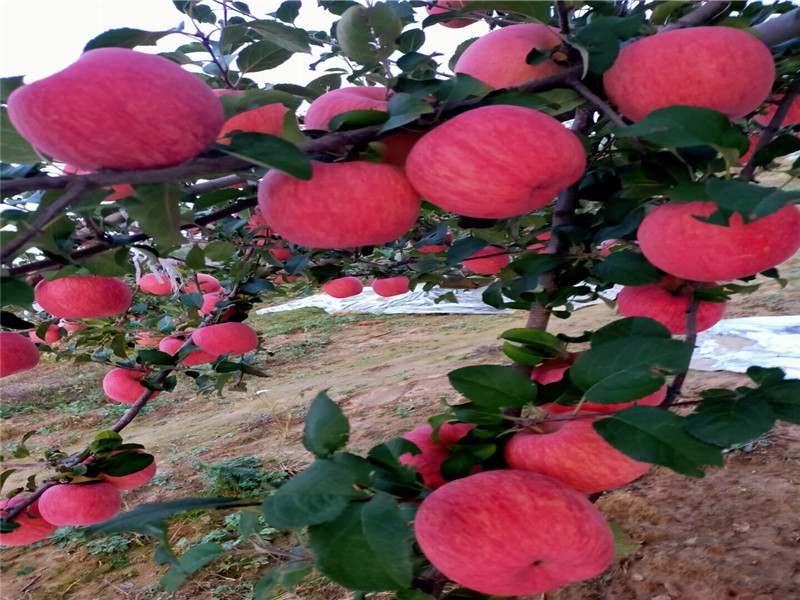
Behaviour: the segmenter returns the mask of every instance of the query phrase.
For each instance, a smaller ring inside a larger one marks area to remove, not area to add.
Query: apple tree
[[[228,550],[211,541],[177,552],[169,544],[168,517],[189,510],[241,511],[241,539],[255,539],[258,514],[274,527],[295,531],[298,544],[253,585],[256,599],[296,586],[313,570],[356,593],[393,592],[401,599],[423,600],[466,588],[482,595],[532,595],[601,574],[614,559],[614,534],[593,503],[602,492],[631,482],[656,463],[693,478],[722,465],[722,450],[760,437],[779,420],[800,423],[800,384],[775,368],[750,367],[751,386],[706,390],[696,402],[681,397],[697,334],[722,319],[728,298],[758,287],[757,274],[780,279],[777,267],[800,248],[800,194],[766,184],[764,174],[797,177],[800,164],[784,157],[800,150],[799,11],[788,2],[646,2],[318,1],[318,8],[287,0],[266,14],[239,1],[173,2],[185,24],[170,31],[110,30],[89,41],[81,58],[62,72],[32,84],[16,76],[2,79],[2,319],[0,376],[34,370],[41,353],[109,366],[103,388],[110,400],[130,404],[123,418],[72,453],[51,449],[40,460],[51,472],[6,493],[0,544],[23,545],[45,538],[61,525],[91,525],[94,532],[136,531],[159,539],[155,561],[171,566],[161,581],[167,591]],[[527,312],[527,318],[501,336],[506,363],[455,368],[446,375],[463,399],[419,428],[360,454],[348,450],[349,420],[323,390],[309,406],[303,440],[311,464],[264,497],[192,498],[141,506],[117,516],[121,492],[150,480],[158,458],[120,435],[149,401],[186,378],[205,394],[239,390],[264,373],[251,354],[260,341],[246,316],[258,303],[319,288],[338,298],[358,294],[366,281],[384,297],[419,288],[484,286],[484,303]],[[547,332],[549,321],[570,318],[576,299],[596,299],[616,285],[619,320],[574,338]],[[316,57],[301,82],[257,83],[298,52]],[[453,57],[424,47],[443,26],[464,31]],[[303,30],[296,21],[305,10],[327,11],[331,31]],[[0,475],[4,484],[27,454],[24,438]],[[176,41],[170,52],[142,52],[164,38]],[[482,20],[491,31],[471,38],[469,28]],[[544,532],[543,518],[558,526]]]

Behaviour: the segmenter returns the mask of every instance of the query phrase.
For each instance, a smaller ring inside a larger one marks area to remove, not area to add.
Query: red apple
[[[391,134],[377,141],[369,144],[378,151],[384,162],[402,168],[404,168],[409,153],[418,140],[424,135],[422,132],[410,131],[399,131],[401,132]]]
[[[462,8],[468,4],[468,0],[443,0],[438,2],[439,6],[430,6],[426,7],[426,11],[430,15],[447,12],[451,12],[448,8],[443,7]],[[469,18],[464,19],[456,19],[449,21],[439,23],[439,24],[449,28],[462,28],[475,23],[478,19]]]
[[[204,151],[217,136],[224,121],[223,109],[217,98],[201,79],[168,59],[123,48],[99,48],[84,53],[76,62],[54,75],[14,90],[8,100],[9,119],[21,135],[35,147],[59,160],[68,162],[82,169],[95,170],[102,168],[125,169],[147,169],[176,165]]]
[[[534,238],[540,242],[527,246],[526,250],[535,250],[539,253],[545,253],[547,249],[548,242],[552,234],[548,231],[537,235]]]
[[[681,335],[686,333],[686,317],[694,289],[684,281],[668,275],[658,284],[634,287],[624,286],[616,297],[619,313],[626,317],[647,317],[657,320],[668,328],[673,335]],[[728,302],[716,302],[700,301],[696,321],[696,332],[707,330],[721,320]]]
[[[92,483],[62,484],[53,486],[45,490],[39,500],[39,509],[44,519],[57,526],[83,526],[95,524],[108,520],[118,512],[121,502],[119,490],[105,482]]]
[[[272,103],[250,110],[236,114],[224,123],[218,136],[218,142],[224,144],[231,142],[224,137],[232,132],[237,131],[263,133],[281,137],[284,117],[289,109],[281,103]],[[215,89],[211,91],[218,97],[229,94],[240,94],[244,91],[222,89]]]
[[[169,278],[163,275],[152,273],[146,273],[148,274],[142,275],[138,283],[140,288],[143,292],[158,295],[168,295],[173,293],[172,283],[170,282]]]
[[[245,354],[256,349],[258,345],[258,335],[256,331],[246,324],[234,322],[206,326],[195,331],[192,338],[194,344],[201,347],[203,351],[216,357],[228,353],[235,355]]]
[[[32,369],[37,366],[40,357],[39,351],[33,342],[29,338],[17,333],[4,331],[0,331],[0,377],[5,377],[17,373]]]
[[[524,430],[513,435],[505,446],[505,460],[510,468],[534,472],[558,480],[583,494],[590,494],[618,487],[637,479],[650,468],[650,464],[633,460],[611,446],[593,429],[592,424],[596,419],[583,419],[556,423],[546,423],[539,426],[540,431]]]
[[[586,163],[585,153],[579,139],[554,118],[529,108],[506,105],[479,107],[460,114],[425,134],[412,149],[406,163],[406,173],[411,183],[425,199],[442,208],[460,215],[482,218],[506,218],[520,215],[544,206],[565,188],[575,182],[582,176]],[[490,173],[503,173],[502,177],[486,176]]]
[[[446,244],[442,245],[434,244],[421,246],[415,249],[421,253],[435,253],[442,252],[448,249],[448,248],[453,241],[453,236],[452,231],[448,230],[444,240]]]
[[[148,389],[140,383],[147,373],[141,371],[118,368],[114,368],[105,375],[102,383],[105,394],[111,399],[117,402],[128,404],[134,404]],[[151,399],[159,395],[161,392],[153,392]]]
[[[123,491],[133,489],[142,485],[150,481],[155,475],[157,471],[155,460],[146,467],[138,471],[122,476],[113,476],[103,473],[100,474],[103,480],[113,486],[118,490]],[[113,456],[121,453],[119,451],[113,452],[108,456]],[[140,453],[144,453],[144,450],[135,450],[132,452]]]
[[[766,105],[766,109],[763,114],[759,114],[755,115],[754,120],[761,125],[765,127],[768,125],[777,110],[778,105],[785,95],[784,93],[771,97]],[[800,123],[800,97],[797,97],[791,105],[787,114],[783,120],[780,126],[785,127]]]
[[[674,105],[685,105],[709,108],[723,113],[731,119],[740,118],[757,109],[770,93],[775,76],[775,64],[769,48],[755,36],[743,30],[718,26],[707,26],[674,30],[647,37],[623,46],[613,66],[604,73],[603,82],[609,98],[625,116],[634,121],[640,120],[653,110]]]
[[[203,303],[202,307],[198,309],[199,314],[204,316],[208,315],[217,310],[217,303],[226,299],[226,294],[218,292],[203,294]]]
[[[59,327],[65,330],[70,334],[76,331],[80,330],[87,329],[89,326],[77,323],[74,323],[61,319],[58,324]]]
[[[19,527],[8,533],[0,534],[0,546],[5,547],[20,546],[34,543],[42,540],[53,534],[58,527],[42,518],[38,505],[40,501],[36,500],[21,513],[12,519],[12,522],[19,524]],[[22,496],[16,496],[12,498],[0,500],[0,517],[5,518],[6,511],[27,500]]]
[[[371,286],[373,291],[378,295],[384,297],[389,297],[404,294],[409,291],[409,278],[402,276],[393,277],[374,280]]]
[[[292,254],[291,250],[285,247],[278,247],[274,248],[270,248],[268,251],[274,258],[280,262],[284,262],[290,258],[291,258]]]
[[[596,252],[599,257],[607,257],[612,253],[611,249],[619,245],[619,241],[612,239],[602,241],[596,248]]]
[[[187,355],[181,362],[184,366],[190,367],[210,363],[216,360],[217,355],[210,354],[201,350],[196,350]],[[180,348],[185,343],[185,339],[177,336],[170,336],[162,339],[159,343],[159,350],[166,353],[174,356]]]
[[[540,24],[527,23],[508,26],[496,29],[481,37],[469,46],[458,59],[453,70],[457,73],[465,73],[496,89],[514,86],[560,72],[565,68],[550,59],[536,65],[531,65],[526,62],[527,55],[534,49],[546,51],[563,44],[557,29]]]
[[[451,454],[449,446],[456,445],[475,425],[460,423],[443,423],[439,429],[439,441],[432,440],[433,427],[429,425],[417,428],[405,434],[402,438],[414,443],[422,452],[418,454],[405,453],[397,459],[403,464],[411,467],[415,467],[428,488],[435,489],[447,483],[441,473],[441,465]]]
[[[258,190],[258,199],[262,214],[277,234],[288,241],[304,246],[318,248],[341,248],[381,244],[393,241],[407,232],[415,223],[420,207],[420,199],[401,169],[391,165],[360,161],[337,163],[324,163],[314,161],[313,166],[313,177],[307,181],[300,180],[276,170],[269,171],[263,178]]]
[[[494,246],[487,246],[472,255],[468,258],[462,261],[464,268],[473,272],[487,275],[499,273],[505,267],[509,264],[510,258],[504,249]]]
[[[348,276],[330,280],[323,284],[323,291],[330,296],[334,298],[344,298],[354,296],[360,294],[363,290],[363,283],[356,277]]]
[[[218,279],[210,275],[201,273],[197,275],[197,282],[199,282],[199,290],[201,294],[208,294],[217,292],[222,289],[222,287]],[[182,288],[184,292],[198,292],[198,287],[193,278],[191,278]]]
[[[49,344],[58,341],[61,337],[58,325],[50,325],[45,333],[44,339],[42,339],[36,335],[36,331],[34,330],[29,332],[28,335],[31,340],[37,343],[44,343]]]
[[[304,125],[307,130],[318,130],[329,131],[329,123],[332,118],[342,113],[355,110],[369,110],[386,111],[388,102],[387,94],[388,90],[383,87],[375,87],[358,86],[335,89],[325,93],[316,98],[310,105],[304,119]]]
[[[539,474],[516,470],[491,470],[449,482],[434,491],[422,501],[415,518],[416,538],[424,554],[439,571],[458,584],[484,594],[503,596],[524,596],[544,593],[569,583],[596,576],[608,567],[614,556],[613,534],[602,514],[580,493],[557,481]]]
[[[717,210],[717,205],[711,202],[665,203],[645,216],[638,230],[638,239],[642,252],[651,263],[667,273],[683,279],[706,282],[735,279],[753,275],[776,266],[791,257],[800,247],[800,211],[790,204],[772,214],[745,225],[740,215],[734,214],[731,218],[729,227],[701,222],[695,216],[708,216]]]
[[[99,318],[118,315],[128,310],[132,302],[132,293],[125,281],[116,278],[90,275],[86,276],[69,276],[51,281],[41,280],[34,289],[35,301],[47,312],[56,317],[67,319]]]

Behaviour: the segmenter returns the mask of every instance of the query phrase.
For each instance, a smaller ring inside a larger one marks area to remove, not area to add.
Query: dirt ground
[[[350,449],[357,452],[419,426],[459,396],[447,385],[446,372],[462,365],[505,362],[496,337],[507,328],[524,326],[524,313],[492,316],[456,315],[325,315],[306,310],[302,315],[253,317],[253,325],[268,337],[263,345],[275,354],[259,353],[259,365],[273,377],[250,380],[248,392],[226,392],[224,396],[198,396],[187,384],[160,398],[124,432],[126,441],[143,443],[156,457],[160,472],[152,484],[124,493],[124,510],[139,504],[202,493],[209,487],[202,465],[238,457],[259,457],[265,470],[291,472],[310,461],[300,443],[304,412],[313,395],[326,388],[352,421]],[[601,511],[622,530],[629,546],[603,575],[535,598],[551,600],[791,600],[800,598],[800,428],[782,423],[756,445],[727,453],[725,469],[710,469],[705,479],[691,479],[657,466],[635,482],[604,495],[597,504]],[[164,570],[152,562],[153,543],[135,536],[124,561],[115,562],[109,554],[89,554],[85,543],[48,542],[26,549],[3,549],[0,559],[0,599],[83,600],[162,598],[220,600],[249,597],[243,582],[253,582],[269,565],[242,555],[233,563],[214,562],[171,597],[154,587]],[[96,432],[114,422],[123,409],[106,405],[99,390],[105,367],[45,362],[34,371],[6,378],[1,382],[4,406],[3,455],[28,431],[38,431],[27,444],[35,456],[46,448],[78,449]],[[770,280],[758,292],[733,300],[726,317],[800,314],[800,260],[798,256],[781,271],[790,283],[783,291]],[[614,315],[605,305],[578,310],[569,320],[554,321],[552,330],[573,334],[598,327]],[[689,400],[702,388],[744,385],[746,376],[724,372],[691,372],[684,393]],[[183,537],[195,540],[214,527],[209,516],[178,519],[170,530],[174,543]],[[345,590],[318,582],[300,590],[301,597],[330,600],[347,597]],[[24,481],[31,469],[12,475],[11,483]]]

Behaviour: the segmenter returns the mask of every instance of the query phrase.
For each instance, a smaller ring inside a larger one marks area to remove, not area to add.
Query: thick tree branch
[[[788,12],[763,22],[754,27],[758,32],[762,41],[768,46],[774,46],[800,36],[800,7]]]
[[[710,0],[699,7],[690,13],[665,25],[660,31],[664,32],[702,23],[706,23],[725,10],[732,3],[726,0]]]

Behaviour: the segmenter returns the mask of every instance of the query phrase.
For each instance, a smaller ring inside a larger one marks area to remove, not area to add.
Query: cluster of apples
[[[0,546],[10,547],[31,544],[42,540],[53,534],[58,527],[92,525],[110,519],[118,512],[121,504],[121,491],[131,490],[148,482],[155,476],[157,469],[155,461],[140,470],[123,476],[113,476],[100,472],[96,478],[88,478],[84,481],[69,483],[59,483],[47,488],[42,494],[21,513],[11,520],[20,526],[8,533],[0,534]],[[25,500],[23,495],[0,501],[0,517]],[[120,453],[129,451],[111,452],[109,457]],[[98,460],[98,467],[102,470],[102,460]]]
[[[323,285],[323,291],[331,297],[340,299],[355,296],[361,293],[365,287],[362,282],[358,277],[352,276],[347,276],[327,281]],[[382,297],[390,297],[407,293],[409,290],[409,278],[402,276],[375,279],[371,285],[372,290],[378,295]]]

